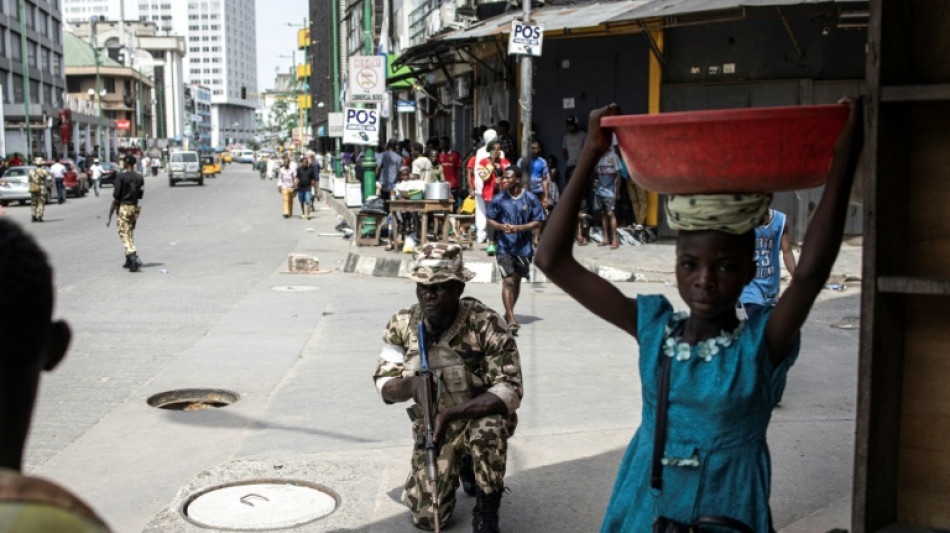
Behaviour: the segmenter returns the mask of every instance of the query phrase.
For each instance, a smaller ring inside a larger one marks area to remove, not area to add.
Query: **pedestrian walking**
[[[763,532],[773,531],[769,506],[771,471],[766,436],[772,409],[781,401],[789,369],[797,359],[801,343],[801,329],[833,265],[841,245],[851,188],[863,141],[862,101],[851,103],[851,115],[836,144],[831,170],[821,199],[813,215],[798,266],[784,297],[774,306],[740,321],[734,307],[744,287],[754,276],[755,229],[769,207],[764,194],[669,195],[665,201],[671,228],[679,230],[676,247],[676,283],[690,313],[676,312],[664,295],[642,295],[632,298],[581,265],[572,255],[573,231],[586,179],[571,179],[562,197],[563,206],[554,213],[537,255],[537,266],[556,284],[592,312],[633,336],[639,344],[639,372],[644,408],[641,424],[623,458],[600,531],[604,532],[693,531],[701,520],[732,524],[731,530]],[[589,135],[577,165],[577,177],[587,177],[611,144],[611,133],[600,126],[601,116],[620,113],[616,105],[591,112]]]
[[[91,174],[91,178],[93,183],[93,189],[96,197],[100,196],[100,181],[103,173],[103,169],[100,163],[98,158],[94,158],[93,163],[90,167],[89,170]]]
[[[42,375],[55,369],[64,358],[71,336],[70,326],[64,321],[52,319],[54,293],[52,269],[46,255],[33,238],[11,221],[0,219],[0,279],[3,283],[4,303],[0,312],[0,342],[4,347],[4,355],[0,361],[0,426],[4,429],[0,438],[0,492],[3,502],[0,522],[5,532],[107,533],[108,527],[89,506],[67,490],[48,480],[25,475],[23,471],[23,458]]]
[[[314,169],[308,157],[303,157],[301,164],[297,169],[295,175],[295,188],[301,208],[301,218],[308,220],[310,219],[313,197],[313,186],[315,179]]]
[[[29,190],[31,201],[31,222],[43,222],[48,191],[47,186],[47,182],[49,178],[49,173],[42,167],[43,159],[37,156],[34,160],[34,166],[30,170],[28,174]]]
[[[539,141],[536,140],[531,142],[530,146],[531,160],[531,169],[530,180],[525,187],[540,200],[545,213],[548,208],[549,202],[548,190],[549,186],[550,175],[547,162],[541,154],[541,146]],[[543,228],[543,222],[541,227],[534,231],[534,236],[533,240],[535,248],[538,245],[541,232]],[[522,159],[519,158],[516,166],[522,168]]]
[[[64,179],[66,168],[58,159],[51,166],[49,171],[53,178],[57,193],[57,203],[61,204],[66,201],[65,194]],[[36,158],[33,162],[38,165],[42,163],[43,158]],[[36,163],[37,159],[41,162],[40,163]]]
[[[505,319],[512,333],[516,335],[520,325],[514,316],[514,307],[520,295],[521,281],[530,275],[530,266],[534,253],[533,231],[540,229],[545,216],[540,200],[523,186],[521,169],[517,166],[510,166],[504,172],[501,182],[501,193],[492,200],[487,213],[488,223],[495,231],[495,240],[497,244],[496,261],[502,272],[503,278],[502,299],[505,309]]]
[[[600,213],[603,233],[603,239],[597,246],[610,246],[612,250],[620,247],[617,235],[616,202],[619,192],[621,164],[620,159],[612,149],[606,152],[597,163],[595,170],[597,176],[594,185],[594,195],[593,210]]]
[[[283,164],[279,169],[277,173],[278,189],[282,196],[283,204],[283,217],[286,219],[292,217],[293,201],[295,188],[296,172],[295,168],[291,166],[291,161],[289,157],[285,155]]]
[[[476,228],[480,228],[478,232],[480,242],[487,242],[486,253],[491,256],[496,253],[495,230],[487,224],[487,207],[494,197],[495,190],[505,169],[511,164],[503,155],[500,141],[493,140],[487,144],[489,148],[487,156],[475,163],[475,168],[472,187],[475,192],[476,204]]]
[[[500,120],[496,127],[497,135],[498,135],[497,139],[501,144],[501,150],[507,157],[512,158],[519,152],[516,148],[514,139],[510,134],[510,123],[506,120]]]
[[[143,264],[137,253],[134,241],[134,233],[141,210],[139,203],[142,199],[144,194],[144,177],[135,171],[136,165],[136,157],[130,154],[123,157],[124,171],[118,174],[115,180],[112,205],[109,212],[117,215],[117,225],[119,237],[124,249],[126,260],[123,266],[131,272],[138,272]]]
[[[739,301],[747,317],[765,308],[773,308],[778,300],[781,278],[780,253],[790,276],[794,276],[795,260],[786,226],[786,216],[783,212],[773,209],[769,209],[758,227],[755,228],[755,277],[742,291]],[[773,194],[766,194],[767,201],[770,206],[773,199]]]
[[[398,148],[398,143],[394,138],[387,142],[386,149],[378,159],[378,177],[377,181],[379,190],[380,197],[384,199],[385,209],[388,214],[389,211],[389,202],[399,177],[399,172],[403,165],[402,156],[397,152]]]
[[[409,276],[416,284],[417,303],[392,315],[383,335],[383,345],[373,377],[383,401],[388,404],[416,400],[409,410],[415,443],[424,442],[422,395],[426,377],[418,375],[420,366],[419,330],[422,325],[430,365],[437,370],[432,388],[441,392],[435,400],[434,439],[437,445],[437,476],[434,495],[427,474],[426,448],[414,445],[409,475],[400,499],[410,510],[413,525],[422,529],[433,529],[448,523],[454,510],[463,458],[472,458],[475,474],[467,473],[463,483],[474,485],[476,499],[472,523],[474,532],[497,532],[507,458],[507,441],[517,425],[516,412],[523,396],[521,367],[518,349],[501,316],[476,299],[462,296],[466,285],[476,274],[464,267],[461,248],[455,244],[429,243],[416,249]]]

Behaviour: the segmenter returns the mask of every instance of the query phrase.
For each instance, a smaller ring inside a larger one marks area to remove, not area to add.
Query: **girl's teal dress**
[[[603,533],[630,532],[650,532],[655,517],[662,516],[690,524],[700,515],[720,515],[740,520],[759,532],[769,532],[770,459],[766,434],[772,410],[781,400],[788,370],[797,358],[801,342],[796,341],[783,363],[774,369],[764,343],[764,332],[771,310],[754,314],[735,331],[706,346],[679,347],[666,339],[686,315],[674,312],[668,300],[662,295],[639,295],[638,300],[638,336],[640,347],[639,367],[642,385],[642,421],[623,458],[601,529]],[[664,348],[668,341],[674,358],[671,366],[667,437],[664,460],[662,492],[650,487],[658,382]]]

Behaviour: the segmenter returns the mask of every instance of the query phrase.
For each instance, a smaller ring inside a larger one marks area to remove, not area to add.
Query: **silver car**
[[[6,207],[11,203],[16,201],[23,205],[29,203],[31,199],[28,175],[33,166],[18,166],[9,168],[0,179],[0,206]],[[46,192],[46,201],[48,204],[51,200],[51,178],[47,175]]]

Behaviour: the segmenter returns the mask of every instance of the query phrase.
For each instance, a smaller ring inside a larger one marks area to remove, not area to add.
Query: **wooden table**
[[[428,241],[427,232],[429,215],[436,213],[443,213],[447,214],[453,212],[454,200],[450,199],[444,200],[390,200],[390,211],[408,214],[417,213],[421,215],[420,244],[424,244]],[[391,233],[394,245],[394,250],[401,251],[404,239],[398,228],[393,228]],[[440,235],[437,230],[434,235]]]

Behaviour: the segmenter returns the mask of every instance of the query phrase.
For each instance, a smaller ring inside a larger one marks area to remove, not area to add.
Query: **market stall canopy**
[[[856,4],[860,6],[867,6],[867,0],[726,0],[654,0],[637,6],[629,6],[627,11],[609,20],[610,23],[615,23],[675,16],[720,12],[739,9],[745,7],[777,7],[812,4]]]

